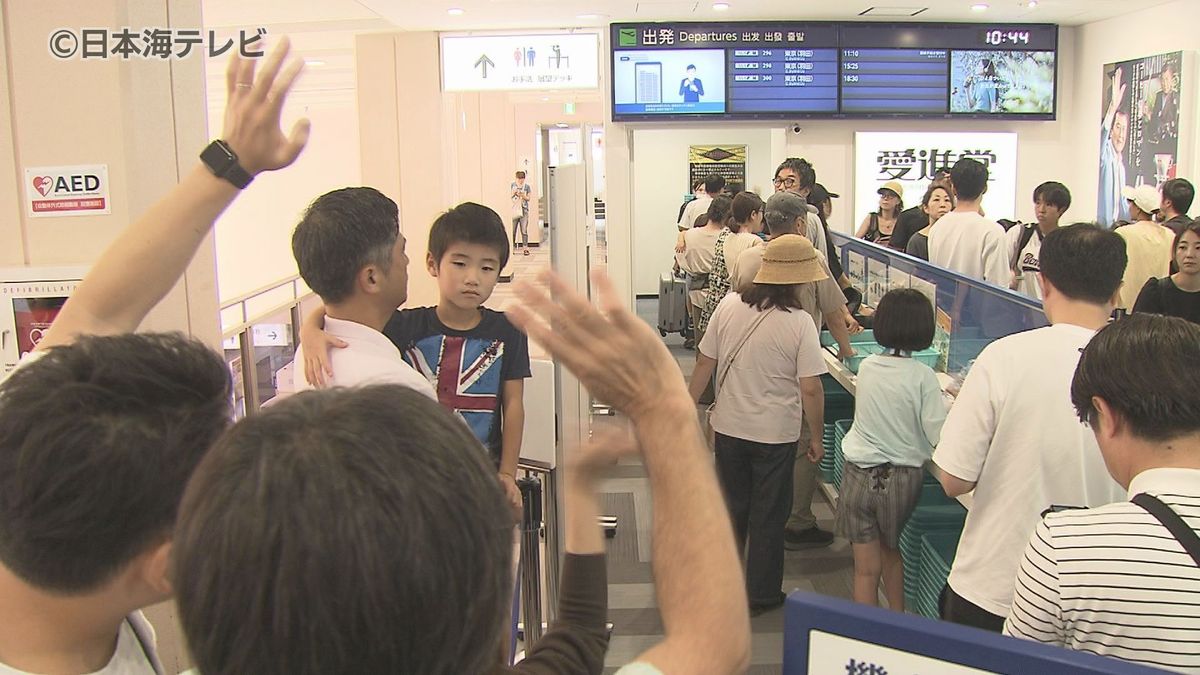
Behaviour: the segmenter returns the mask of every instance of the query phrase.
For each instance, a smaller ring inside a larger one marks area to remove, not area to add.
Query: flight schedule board
[[[973,24],[786,22],[756,23],[687,23],[619,24],[611,25],[613,121],[692,119],[776,119],[818,117],[1002,117],[1020,119],[1054,119],[1056,107],[1057,26],[1042,24]]]

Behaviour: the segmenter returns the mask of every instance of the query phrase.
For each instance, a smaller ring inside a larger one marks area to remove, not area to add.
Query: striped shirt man
[[[1200,672],[1200,568],[1168,530],[1151,513],[1128,501],[1085,510],[1070,510],[1047,515],[1031,539],[1018,574],[1014,602],[1004,630],[1006,634],[1181,672]],[[1200,469],[1155,468],[1141,472],[1129,482],[1129,497],[1144,492],[1159,498],[1194,529],[1200,529]]]

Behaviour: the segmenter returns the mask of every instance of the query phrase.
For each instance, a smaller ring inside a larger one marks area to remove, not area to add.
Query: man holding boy
[[[193,469],[230,420],[228,370],[218,354],[177,334],[131,335],[151,309],[172,289],[219,215],[256,174],[289,166],[308,140],[308,120],[298,121],[289,138],[279,128],[280,109],[303,64],[299,59],[283,68],[289,45],[285,37],[265,62],[256,81],[254,63],[232,55],[227,73],[228,106],[222,141],[214,141],[176,187],[119,235],[87,274],[37,348],[0,387],[0,613],[0,673],[162,674],[152,631],[139,610],[169,598],[173,588],[168,573],[173,528],[180,497]]]
[[[1091,432],[1080,423],[1069,403],[1071,380],[1082,349],[1111,316],[1126,260],[1123,242],[1116,234],[1091,224],[1077,224],[1048,233],[1040,251],[1040,280],[1044,295],[1044,310],[1050,326],[1011,335],[989,344],[975,361],[949,413],[933,458],[935,472],[949,497],[975,492],[942,601],[942,619],[999,632],[1009,611],[1021,552],[1043,511],[1054,506],[1099,506],[1121,499],[1120,489],[1105,470]]]
[[[436,399],[435,393],[429,382],[401,359],[399,349],[381,332],[394,312],[407,298],[407,269],[409,260],[405,252],[405,238],[399,230],[398,209],[393,201],[372,187],[334,189],[311,203],[293,234],[292,248],[302,279],[324,302],[324,328],[330,338],[338,340],[344,348],[335,350],[329,355],[330,365],[324,380],[330,386],[355,386],[370,383],[392,383],[410,387]],[[293,377],[295,391],[312,388],[311,377],[305,371],[305,350],[303,344],[295,352]]]
[[[459,413],[486,449],[514,508],[521,503],[515,479],[524,427],[523,379],[531,377],[527,337],[511,324],[503,313],[482,307],[492,293],[509,258],[509,246],[500,215],[488,207],[467,201],[437,217],[430,231],[427,260],[427,271],[438,280],[439,300],[438,305],[394,311],[383,332],[398,347],[404,360],[435,387],[438,400],[449,410]]]
[[[1071,196],[1069,190],[1061,183],[1051,181],[1038,185],[1033,194],[1036,222],[1012,227],[1005,234],[1011,262],[1012,280],[1009,287],[1028,296],[1041,300],[1043,295],[1038,276],[1040,269],[1038,260],[1042,241],[1049,233],[1057,229],[1063,213],[1071,206]]]

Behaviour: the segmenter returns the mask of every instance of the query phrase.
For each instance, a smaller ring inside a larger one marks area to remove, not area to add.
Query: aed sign
[[[111,213],[110,190],[107,165],[78,165],[68,166],[26,168],[25,173],[25,190],[28,215],[32,217],[99,215]]]

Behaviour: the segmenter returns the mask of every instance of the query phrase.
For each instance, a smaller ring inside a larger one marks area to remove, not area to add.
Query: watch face
[[[236,163],[236,157],[225,144],[219,141],[213,141],[201,154],[201,159],[216,175],[222,175],[228,168]]]

